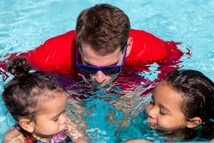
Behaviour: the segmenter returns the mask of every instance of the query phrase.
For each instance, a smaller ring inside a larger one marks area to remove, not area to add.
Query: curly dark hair
[[[182,105],[181,108],[186,118],[189,119],[196,117],[200,117],[201,118],[203,123],[202,125],[203,129],[203,134],[202,136],[207,136],[205,132],[204,131],[207,131],[213,128],[210,123],[211,123],[210,119],[214,119],[214,83],[207,77],[202,73],[198,71],[194,70],[176,70],[170,73],[163,79],[176,90],[180,92],[185,94],[180,94],[182,95],[184,100]],[[188,130],[188,134],[190,135],[189,128]]]
[[[130,31],[130,22],[128,16],[120,9],[109,4],[98,4],[94,6],[84,10],[81,12],[77,19],[76,28],[76,37],[77,41],[80,45],[81,47],[81,43],[89,44],[94,50],[95,51],[102,55],[107,55],[105,54],[113,53],[119,46],[121,49],[121,51],[124,51],[124,46],[128,38]]]
[[[54,98],[55,94],[48,95],[47,96],[46,91],[52,91],[52,93],[64,92],[63,91],[62,89],[59,85],[55,79],[50,75],[46,73],[40,71],[28,72],[31,68],[28,63],[27,59],[23,58],[16,58],[9,62],[8,66],[7,71],[14,75],[14,77],[10,82],[5,85],[4,90],[2,95],[3,101],[4,101],[7,108],[13,117],[14,119],[18,121],[20,117],[28,117],[32,120],[35,120],[36,116],[36,114],[41,110],[38,106],[37,108],[36,106],[38,102],[41,98],[43,99]]]

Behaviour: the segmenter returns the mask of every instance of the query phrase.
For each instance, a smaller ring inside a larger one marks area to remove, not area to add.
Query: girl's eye
[[[56,122],[57,120],[58,122],[58,117],[56,118],[55,118],[52,120]]]
[[[160,114],[163,115],[165,115],[165,113],[160,110]]]

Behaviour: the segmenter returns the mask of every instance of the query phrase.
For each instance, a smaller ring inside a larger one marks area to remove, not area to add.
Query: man
[[[130,22],[128,16],[120,9],[108,4],[99,4],[82,11],[77,19],[76,27],[76,31],[72,30],[64,34],[48,39],[44,44],[29,52],[20,54],[20,56],[24,56],[27,57],[31,65],[36,69],[54,73],[57,73],[65,75],[69,75],[78,67],[83,72],[89,74],[92,80],[99,86],[105,86],[112,82],[120,72],[125,63],[126,66],[140,66],[156,62],[169,62],[178,60],[183,54],[176,46],[176,43],[172,42],[166,42],[158,38],[151,34],[144,31],[130,29]]]
[[[94,71],[91,73],[80,66],[80,70],[90,74],[90,76],[94,82],[98,85],[103,86],[109,83],[116,78],[117,75],[120,71],[120,65],[122,68],[126,56],[128,55],[131,49],[132,45],[132,38],[129,38],[130,28],[130,22],[128,17],[123,11],[116,7],[106,4],[101,4],[82,11],[79,16],[77,20],[76,31],[76,39],[78,43],[78,49],[82,59],[83,65],[94,67]],[[109,65],[111,67],[105,67]]]

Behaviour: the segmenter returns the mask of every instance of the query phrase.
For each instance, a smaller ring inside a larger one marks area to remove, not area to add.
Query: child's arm
[[[88,139],[84,138],[82,138],[77,140],[73,143],[89,143]]]
[[[24,143],[25,141],[25,139],[23,135],[14,127],[11,128],[4,134],[3,139],[3,143]]]
[[[139,140],[129,140],[124,143],[151,143],[151,142],[146,140],[142,140],[138,139]]]

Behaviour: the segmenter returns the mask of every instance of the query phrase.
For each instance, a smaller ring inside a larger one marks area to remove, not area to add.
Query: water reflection
[[[110,86],[106,87],[97,87],[87,76],[80,74],[76,76],[68,78],[69,77],[56,76],[61,84],[68,94],[68,109],[70,112],[69,114],[74,122],[79,126],[81,130],[86,131],[86,132],[92,140],[92,142],[115,142],[120,131],[122,129],[128,125],[131,119],[137,115],[141,109],[145,108],[145,107],[149,101],[149,95],[153,90],[153,89],[156,84],[156,80],[150,80],[144,77],[137,72],[133,72],[132,70],[128,69],[128,71],[124,71],[126,73],[125,77],[123,71]]]

